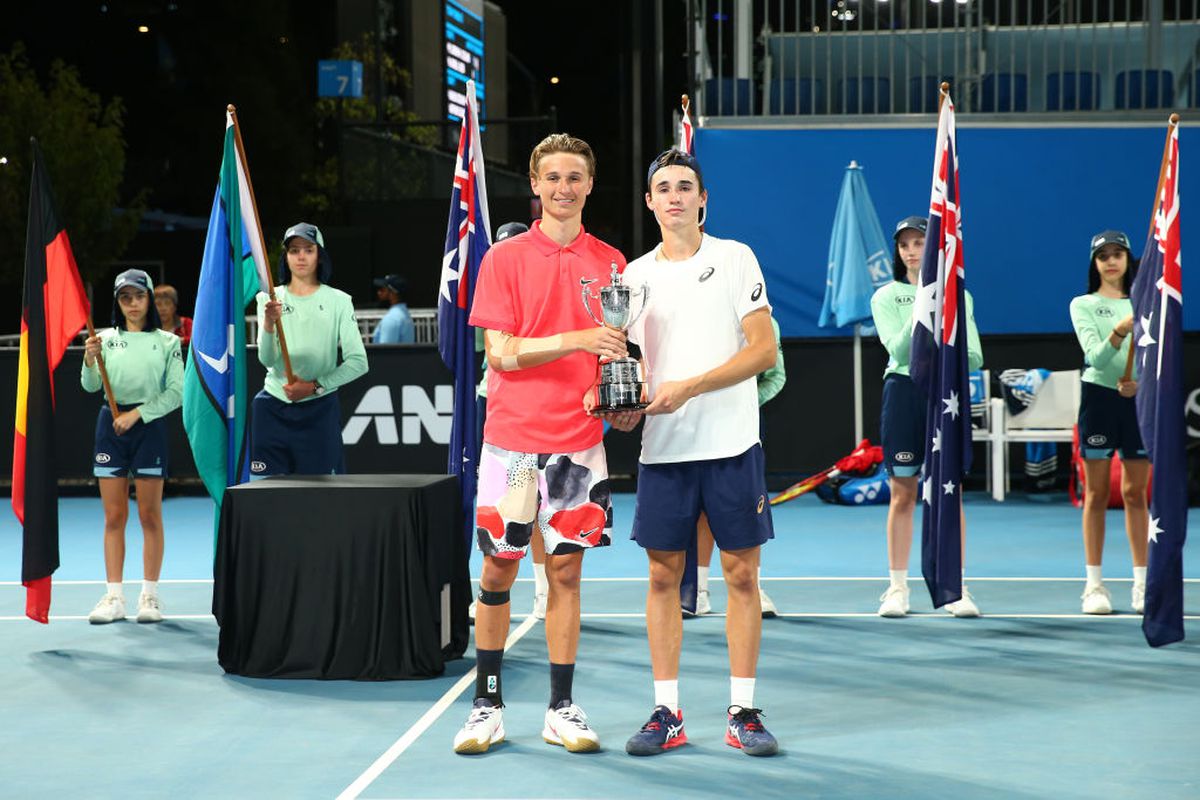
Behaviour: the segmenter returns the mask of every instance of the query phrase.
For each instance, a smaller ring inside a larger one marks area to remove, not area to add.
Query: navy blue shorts
[[[912,477],[919,474],[924,458],[927,406],[925,397],[909,376],[892,373],[885,378],[882,395],[881,426],[881,435],[885,467],[889,475],[895,477]]]
[[[1078,422],[1081,453],[1084,459],[1109,459],[1115,450],[1119,450],[1122,459],[1146,459],[1148,455],[1142,440],[1137,420],[1135,398],[1124,398],[1114,389],[1085,381],[1082,384]]]
[[[706,512],[717,546],[723,550],[737,550],[759,546],[774,537],[771,513],[766,492],[763,449],[759,443],[741,454],[729,458],[672,463],[650,464],[639,463],[637,498],[631,538],[644,548],[665,551],[684,551],[695,539],[698,518],[701,511]]]
[[[132,477],[136,479],[165,479],[168,474],[168,438],[164,418],[158,418],[148,423],[138,420],[124,435],[118,435],[113,428],[113,418],[109,406],[103,405],[98,413],[94,440],[93,475],[98,478]],[[129,411],[136,406],[118,406],[120,412]]]
[[[262,390],[253,399],[251,423],[251,479],[275,475],[305,475],[342,474],[346,473],[341,430],[340,406],[336,393],[313,400],[300,403],[285,403]]]

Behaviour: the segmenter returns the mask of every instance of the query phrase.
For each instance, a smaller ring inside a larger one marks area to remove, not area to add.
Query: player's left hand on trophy
[[[667,381],[658,386],[654,397],[643,413],[648,415],[672,413],[682,407],[692,396],[688,381]]]

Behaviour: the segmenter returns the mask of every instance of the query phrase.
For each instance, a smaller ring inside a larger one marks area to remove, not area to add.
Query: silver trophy
[[[581,279],[581,299],[588,314],[597,325],[603,325],[616,330],[627,331],[646,311],[649,292],[648,284],[636,291],[623,283],[615,263],[612,263],[611,285],[600,288],[598,296],[592,293],[589,287],[596,279]],[[630,357],[600,362],[601,373],[595,412],[614,412],[644,409],[648,404],[643,398],[645,391],[645,382],[639,362]],[[641,294],[641,307],[636,315],[631,317],[631,307],[633,296]],[[600,299],[603,322],[592,312],[591,299]]]

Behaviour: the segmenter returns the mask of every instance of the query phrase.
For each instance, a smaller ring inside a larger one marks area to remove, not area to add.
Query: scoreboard
[[[460,121],[465,113],[467,79],[475,80],[477,102],[480,118],[486,118],[484,57],[483,0],[444,0],[444,42],[446,115],[449,120]]]

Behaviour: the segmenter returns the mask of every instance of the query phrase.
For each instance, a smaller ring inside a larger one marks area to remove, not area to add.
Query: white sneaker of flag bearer
[[[1148,568],[1142,629],[1148,644],[1157,647],[1184,639],[1184,592],[1182,559],[1187,525],[1185,393],[1183,383],[1182,324],[1182,273],[1181,269],[1178,114],[1171,114],[1148,238],[1131,291],[1136,354],[1132,348],[1124,377],[1129,380],[1136,357],[1137,377],[1136,405],[1140,431],[1149,454],[1154,478],[1150,491]]]
[[[961,528],[962,482],[971,462],[965,282],[954,107],[947,82],[942,84],[936,140],[928,227],[913,315],[911,377],[927,398],[925,455],[922,476],[922,571],[935,609],[963,599]]]

